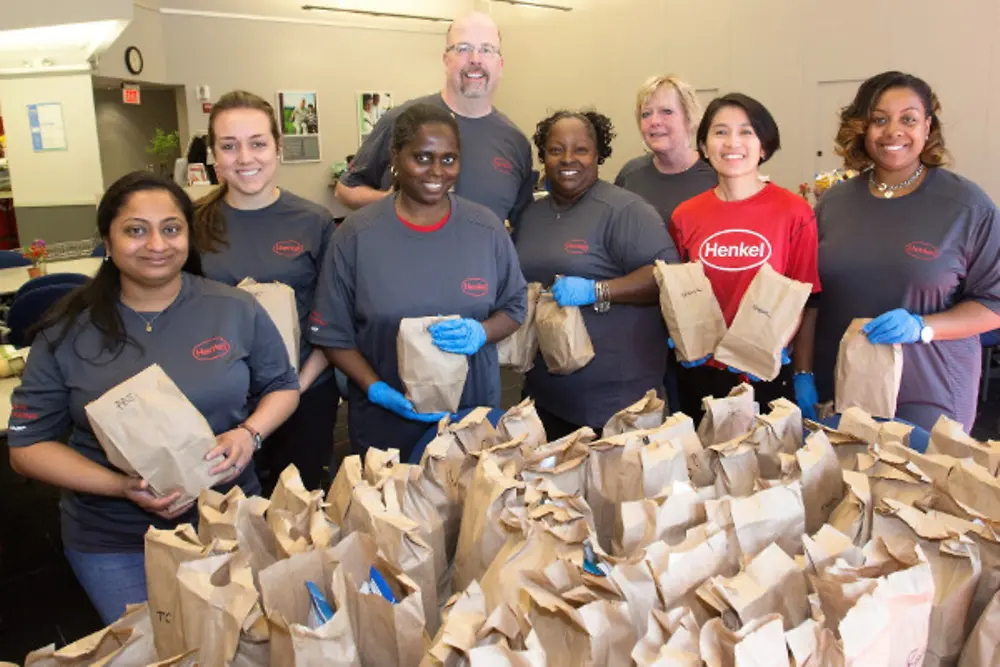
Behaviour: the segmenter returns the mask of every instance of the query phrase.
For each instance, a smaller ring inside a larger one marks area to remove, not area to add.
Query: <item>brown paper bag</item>
[[[538,351],[538,344],[534,321],[537,302],[543,286],[539,283],[529,283],[527,287],[527,309],[523,324],[512,334],[497,344],[497,349],[500,367],[509,367],[519,374],[525,374],[533,368]]]
[[[314,630],[306,625],[311,605],[305,582],[312,582],[318,586],[328,601],[333,605],[332,574],[337,564],[332,550],[322,551],[312,550],[275,563],[259,574],[262,604],[270,627],[271,665],[335,665],[341,667],[352,667],[360,665],[348,614],[338,609],[330,621]]]
[[[530,449],[540,446],[547,442],[544,426],[539,418],[532,399],[526,398],[517,405],[511,408],[502,416],[497,425],[498,438],[502,441],[510,441],[524,435],[523,447]]]
[[[149,664],[147,667],[200,667],[197,651],[190,651],[161,661]]]
[[[697,488],[682,482],[673,482],[670,488],[656,497],[620,503],[620,518],[616,523],[612,549],[615,555],[628,556],[636,553],[654,543],[661,541],[673,546],[682,543],[689,529],[706,521],[705,501],[718,499],[716,486]]]
[[[892,443],[897,444],[905,449],[909,449],[911,432],[915,429],[913,425],[903,423],[896,421],[888,421],[880,424],[877,444],[882,445]]]
[[[737,561],[739,554],[732,552],[729,536],[720,528],[710,522],[689,531],[686,540],[679,545],[670,547],[669,557],[654,564],[654,572],[661,592],[664,608],[668,609],[678,605],[701,584],[715,575],[733,576],[740,570]]]
[[[964,647],[957,667],[1000,667],[1000,653],[997,649],[1000,644],[1000,590],[994,596],[984,612],[975,625]]]
[[[547,658],[547,664],[551,667],[574,667],[601,664],[594,661],[590,632],[578,611],[559,595],[535,583],[529,577],[523,577],[522,582],[528,603],[526,607],[527,614]]]
[[[710,621],[700,630],[700,649],[702,658],[708,667],[788,667],[788,657],[781,617],[777,614],[771,614],[757,619],[744,625],[739,631],[731,631],[724,626],[722,620],[717,618]]]
[[[861,329],[872,320],[857,318],[852,321],[841,339],[837,360],[835,382],[835,410],[841,414],[850,407],[859,407],[872,416],[890,419],[895,416],[897,400],[903,369],[903,354],[901,345],[878,345],[870,343]]]
[[[453,597],[445,607],[441,628],[433,640],[431,647],[421,660],[420,667],[445,667],[464,663],[468,652],[477,645],[477,634],[482,628],[487,618],[485,598],[478,582],[473,581],[467,589]]]
[[[577,371],[589,364],[595,353],[582,313],[578,307],[560,307],[550,292],[542,292],[537,303],[535,317],[535,327],[540,351],[549,373],[556,375],[567,375]]]
[[[659,300],[661,312],[671,337],[674,341],[678,359],[682,361],[695,361],[712,354],[726,332],[725,319],[710,282],[707,278],[700,262],[669,264],[656,259],[654,273],[659,289]]]
[[[208,422],[159,366],[154,364],[109,390],[84,408],[93,431],[112,465],[130,475],[138,476],[147,481],[151,490],[160,497],[179,490],[182,495],[169,509],[178,509],[193,502],[201,491],[219,482],[222,478],[208,473],[217,463],[204,460],[205,455],[216,446],[216,439]]]
[[[288,352],[290,361],[297,373],[299,369],[300,326],[294,289],[280,282],[258,283],[252,278],[246,277],[236,286],[252,294],[267,313],[277,328]]]
[[[712,585],[715,591],[735,611],[743,625],[773,613],[781,614],[786,631],[799,625],[809,617],[807,582],[803,571],[793,559],[775,544],[771,544],[751,560],[739,574],[732,578],[718,577],[713,578]]]
[[[254,585],[247,555],[238,552],[184,562],[178,567],[177,576],[185,650],[198,650],[203,664],[228,665],[233,664],[240,646],[241,633],[253,625],[251,615],[258,606],[258,595]],[[267,665],[266,659],[261,665]]]
[[[474,581],[480,579],[506,543],[510,535],[500,522],[500,517],[504,509],[524,502],[518,495],[523,493],[525,484],[502,472],[493,459],[487,455],[480,459],[473,482],[465,503],[454,564],[454,585],[459,590],[463,590]]]
[[[235,485],[224,495],[211,489],[204,489],[198,497],[198,511],[199,515],[198,536],[201,542],[209,543],[214,539],[226,540],[234,542],[237,540],[236,517],[239,502],[246,499],[242,489]]]
[[[700,627],[688,607],[678,607],[667,611],[653,609],[650,614],[647,633],[636,644],[632,652],[632,657],[637,667],[702,667],[699,644]]]
[[[746,498],[733,498],[728,500],[737,541],[742,555],[751,558],[762,552],[770,543],[775,543],[788,554],[798,554],[802,552],[802,536],[805,531],[805,511],[800,483],[794,482],[786,486],[778,486],[764,490]]]
[[[743,434],[730,441],[708,447],[714,454],[712,461],[712,468],[715,474],[715,486],[719,496],[745,497],[752,494],[760,477],[757,455],[753,447],[742,442],[748,434]]]
[[[56,650],[54,643],[30,653],[25,658],[25,667],[90,667],[97,664],[103,667],[130,667],[134,665],[144,665],[157,660],[153,639],[148,608],[146,604],[128,605],[124,615],[109,626]]]
[[[795,453],[801,472],[802,491],[806,514],[806,532],[812,534],[819,530],[828,520],[831,514],[843,499],[844,493],[844,478],[836,454],[825,433],[818,431],[809,436],[804,447]]]
[[[251,569],[256,584],[259,572],[278,560],[278,548],[275,538],[267,521],[266,514],[270,505],[269,501],[263,498],[256,496],[237,502],[237,507],[235,524],[238,547],[240,551],[249,555]],[[147,553],[147,574],[148,570],[148,551]]]
[[[612,543],[619,506],[623,501],[641,499],[641,471],[637,457],[630,463],[623,457],[626,446],[640,447],[638,433],[627,433],[602,439],[590,444],[590,453],[587,463],[586,482],[583,489],[585,498],[593,511],[598,541],[603,549],[608,550],[612,548]]]
[[[398,373],[408,398],[412,401],[416,411],[421,413],[444,412],[454,413],[458,410],[468,374],[468,356],[444,352],[434,344],[428,328],[435,323],[450,319],[458,319],[458,315],[445,317],[403,318],[400,323],[397,339]]]
[[[758,271],[741,300],[740,306],[728,330],[715,350],[714,356],[717,361],[768,381],[775,379],[780,372],[782,351],[788,344],[798,329],[803,309],[812,290],[812,285],[790,279],[778,273],[766,262]]]
[[[721,398],[707,397],[703,398],[704,416],[699,424],[697,432],[701,442],[705,447],[726,442],[750,432],[753,428],[755,417],[754,393],[751,385],[744,383],[731,390],[728,396]]]
[[[850,565],[856,567],[863,565],[864,557],[861,549],[854,544],[849,537],[826,523],[812,538],[808,535],[803,535],[803,542],[807,572],[814,575],[820,574],[828,567],[841,558]]]
[[[743,442],[753,447],[756,453],[761,476],[767,479],[778,479],[781,475],[781,453],[794,455],[801,445],[803,429],[801,411],[795,403],[783,398],[770,402],[771,413],[755,417],[755,425],[752,432]]]
[[[679,412],[667,418],[662,426],[646,434],[646,438],[651,442],[668,442],[684,451],[690,480],[692,484],[698,487],[708,486],[714,483],[714,473],[711,468],[711,452],[706,449],[695,430],[693,420],[683,413]]]
[[[147,583],[148,602],[157,652],[160,657],[174,656],[185,652],[177,576],[178,567],[184,562],[201,559],[217,553],[218,543],[202,544],[191,524],[183,524],[171,530],[149,529],[145,536],[145,571]]]
[[[847,487],[845,495],[841,502],[831,513],[828,522],[831,526],[851,539],[852,543],[859,547],[863,547],[870,540],[873,518],[873,499],[868,476],[852,471],[843,471],[843,477]]]
[[[587,462],[591,445],[597,437],[594,431],[588,427],[583,427],[560,439],[544,445],[525,456],[524,467],[521,474],[524,481],[530,483],[535,480],[542,479],[550,481],[567,494],[583,495],[586,484]]]
[[[990,441],[983,443],[978,441],[966,434],[961,424],[942,415],[935,424],[931,432],[926,453],[948,455],[959,459],[970,458],[996,476],[1000,470],[1000,442]]]
[[[608,437],[631,431],[635,431],[656,429],[663,424],[665,402],[657,396],[655,390],[649,390],[639,401],[614,414],[607,422],[602,432],[602,437]]]
[[[419,589],[414,581],[379,555],[374,542],[358,532],[350,535],[334,549],[335,558],[340,562],[333,576],[333,590],[337,609],[347,611],[362,667],[413,667],[418,665],[429,641],[425,629],[424,607]],[[361,584],[369,580],[371,567],[376,567],[392,591],[398,603],[392,604],[380,595],[360,592]]]
[[[420,462],[421,474],[417,483],[423,496],[431,502],[440,516],[444,525],[446,552],[449,563],[453,560],[457,542],[463,508],[460,481],[467,467],[475,468],[467,460],[471,458],[464,452],[455,435],[439,424],[439,435],[430,442],[425,450]],[[448,422],[447,418],[441,422]]]

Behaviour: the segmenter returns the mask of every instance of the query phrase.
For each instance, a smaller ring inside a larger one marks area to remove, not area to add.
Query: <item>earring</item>
[[[110,255],[108,255],[106,254],[103,259],[104,262],[108,262],[110,259]]]
[[[396,178],[397,174],[397,170],[393,164],[391,167],[390,165],[390,173],[393,178]]]

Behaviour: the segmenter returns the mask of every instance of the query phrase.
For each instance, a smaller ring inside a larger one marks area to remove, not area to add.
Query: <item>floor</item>
[[[59,533],[58,494],[53,488],[36,482],[28,482],[9,470],[6,441],[0,440],[0,573],[0,661],[22,662],[27,652],[51,643],[60,646],[80,638],[100,628],[102,624],[73,575],[63,556]],[[1000,388],[996,388],[988,404],[982,406],[973,435],[981,439],[1000,438],[997,426],[1000,415]],[[503,373],[503,407],[515,404],[520,398],[519,376]],[[337,454],[343,456],[347,451],[346,416],[342,408],[335,433]]]

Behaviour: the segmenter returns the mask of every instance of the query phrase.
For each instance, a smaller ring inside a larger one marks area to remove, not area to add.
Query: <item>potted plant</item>
[[[48,256],[45,240],[37,239],[23,251],[23,256],[31,262],[31,265],[28,269],[29,277],[35,278],[44,274],[44,263]]]
[[[171,164],[178,154],[179,148],[179,131],[174,131],[169,133],[165,132],[160,128],[156,128],[154,134],[146,151],[156,157],[156,161],[159,174],[164,176],[172,174]]]

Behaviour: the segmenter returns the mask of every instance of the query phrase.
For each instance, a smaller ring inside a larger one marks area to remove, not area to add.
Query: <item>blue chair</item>
[[[91,257],[104,257],[106,253],[105,245],[103,242],[99,242],[94,248],[91,253]]]
[[[29,329],[39,322],[50,308],[63,297],[78,286],[68,283],[59,283],[37,288],[27,292],[13,302],[8,314],[7,325],[10,329],[8,342],[17,347],[25,347],[30,346],[33,337],[28,334]]]
[[[22,285],[15,293],[12,300],[15,301],[24,294],[35,289],[51,285],[62,284],[66,284],[77,286],[87,283],[91,278],[83,274],[73,273],[55,273],[31,279]]]
[[[9,268],[29,266],[32,262],[27,259],[18,251],[6,250],[0,250],[0,268]]]

